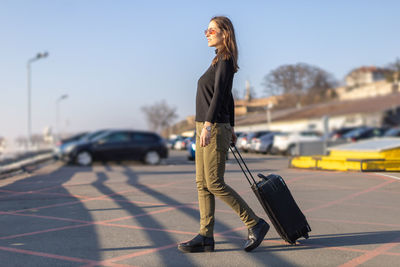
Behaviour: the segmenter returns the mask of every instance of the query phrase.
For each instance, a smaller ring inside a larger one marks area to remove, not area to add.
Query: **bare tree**
[[[146,114],[148,124],[150,129],[160,133],[163,129],[168,128],[178,116],[177,116],[175,107],[171,107],[167,104],[165,100],[161,100],[163,101],[157,102],[154,105],[144,106],[140,109]]]
[[[288,94],[296,96],[298,104],[301,98],[302,99],[307,102],[314,102],[323,99],[327,94],[327,90],[336,86],[337,82],[333,76],[319,67],[309,65],[305,63],[299,63],[294,65],[283,65],[273,70],[267,75],[265,76],[263,85],[265,86],[265,91],[268,96],[277,95]]]
[[[399,82],[400,80],[400,58],[398,58],[392,63],[388,64],[387,69],[387,70],[385,73],[386,80],[390,82]]]

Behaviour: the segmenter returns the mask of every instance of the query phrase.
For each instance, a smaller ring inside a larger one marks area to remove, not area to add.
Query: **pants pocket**
[[[228,124],[223,123],[225,124],[220,123],[222,124],[216,124],[216,142],[217,142],[216,146],[216,150],[223,152],[227,152],[228,151],[232,135],[231,132],[231,126]]]

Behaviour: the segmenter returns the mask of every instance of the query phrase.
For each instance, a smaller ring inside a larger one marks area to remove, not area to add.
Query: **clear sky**
[[[27,134],[27,61],[39,52],[48,51],[50,57],[32,63],[32,128],[34,133],[39,133],[47,126],[55,126],[56,116],[56,99],[67,93],[69,97],[60,103],[60,124],[63,131],[73,132],[108,127],[147,129],[141,107],[164,99],[170,105],[176,107],[180,120],[194,113],[197,80],[208,67],[214,55],[214,50],[208,47],[203,32],[212,16],[223,15],[230,17],[235,27],[239,49],[239,71],[236,75],[233,87],[240,91],[244,91],[245,81],[249,80],[257,95],[263,96],[263,79],[266,74],[283,64],[307,63],[321,67],[340,80],[353,68],[364,65],[384,66],[400,56],[399,12],[400,1],[339,0],[335,1],[216,1],[173,1],[72,0],[42,1],[0,0],[0,136],[13,137]]]

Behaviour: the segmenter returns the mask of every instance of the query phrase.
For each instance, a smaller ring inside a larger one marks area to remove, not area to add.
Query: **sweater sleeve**
[[[229,112],[230,124],[233,128],[234,126],[235,119],[234,106],[234,100],[232,94],[230,94],[229,108]]]
[[[207,113],[206,117],[206,121],[213,123],[215,123],[217,116],[223,101],[224,96],[228,95],[226,91],[229,90],[229,83],[233,78],[234,71],[233,70],[233,66],[230,60],[225,60],[219,59],[216,65],[214,89],[213,95]]]

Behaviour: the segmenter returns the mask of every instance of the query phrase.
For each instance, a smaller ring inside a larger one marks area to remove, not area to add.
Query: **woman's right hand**
[[[200,146],[202,147],[206,147],[210,142],[211,136],[211,132],[210,132],[205,128],[203,128],[201,132],[200,139]]]

